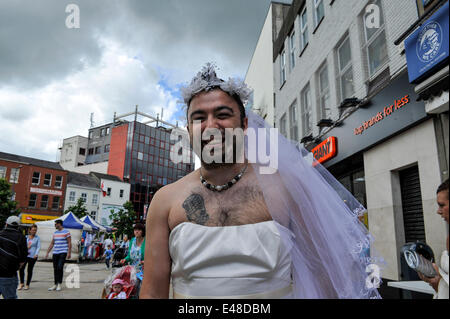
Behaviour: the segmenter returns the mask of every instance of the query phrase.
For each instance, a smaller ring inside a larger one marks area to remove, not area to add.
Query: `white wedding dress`
[[[207,298],[267,299],[292,298],[292,286],[290,249],[282,241],[280,232],[286,232],[293,237],[291,231],[273,220],[259,223],[235,226],[211,227],[185,222],[178,225],[172,230],[169,239],[169,248],[172,261],[172,277],[173,295],[174,299]]]

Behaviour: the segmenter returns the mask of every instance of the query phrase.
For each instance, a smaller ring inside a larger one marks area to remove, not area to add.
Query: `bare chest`
[[[202,186],[196,187],[186,194],[183,199],[177,202],[169,217],[169,225],[172,230],[178,224],[184,222],[190,222],[211,227],[240,225],[256,223],[272,220],[262,193],[258,187],[243,183],[242,184],[220,193],[210,191]]]

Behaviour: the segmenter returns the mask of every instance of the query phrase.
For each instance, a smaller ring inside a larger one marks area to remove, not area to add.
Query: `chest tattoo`
[[[205,225],[209,219],[209,215],[206,211],[204,200],[202,196],[194,193],[185,200],[182,205],[186,213],[187,219],[191,222],[202,225]]]

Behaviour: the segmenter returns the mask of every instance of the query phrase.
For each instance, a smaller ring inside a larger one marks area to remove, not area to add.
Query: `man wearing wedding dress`
[[[334,266],[328,240],[313,241],[314,236],[323,236],[327,229],[311,229],[307,216],[293,217],[293,208],[296,204],[279,172],[271,175],[267,185],[258,176],[258,165],[238,160],[240,152],[236,142],[231,144],[233,148],[233,162],[224,163],[228,142],[211,138],[201,141],[200,150],[194,146],[194,151],[203,155],[213,149],[222,153],[220,159],[212,162],[201,157],[201,168],[172,184],[165,186],[156,193],[151,203],[147,220],[147,242],[143,281],[139,298],[169,298],[170,281],[173,287],[173,298],[253,298],[340,298],[340,289],[350,299],[365,289],[360,277],[355,287],[349,287],[350,278],[343,278],[339,271],[365,272],[354,262],[342,267],[337,260]],[[213,67],[209,63],[192,81],[189,87],[184,89],[183,97],[187,106],[187,121],[191,142],[210,130],[219,130],[224,138],[226,128],[240,128],[245,133],[249,124],[244,105],[249,95],[249,91],[244,84],[231,79],[227,82],[217,78]],[[330,268],[325,269],[324,263],[315,257],[305,258],[300,262],[300,256],[320,256],[323,252],[331,267],[336,267],[335,279]],[[290,229],[303,226],[312,230],[294,234]],[[347,224],[352,223],[359,227],[359,221],[348,218]],[[344,240],[336,230],[335,241]],[[343,257],[357,260],[358,252],[354,256]],[[320,272],[320,276],[312,276],[312,272]],[[301,273],[309,279],[300,279]],[[353,296],[349,291],[358,291]],[[304,243],[296,243],[295,238]],[[343,201],[339,206],[346,207]]]

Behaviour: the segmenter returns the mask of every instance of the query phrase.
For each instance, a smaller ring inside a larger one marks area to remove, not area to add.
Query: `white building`
[[[288,4],[275,2],[271,2],[263,27],[261,32],[245,78],[245,82],[249,87],[253,89],[253,93],[252,100],[250,101],[252,109],[270,124],[269,125],[274,126],[274,108],[273,53],[273,42],[277,37],[285,17],[290,7]]]
[[[62,167],[66,170],[72,170],[77,167],[85,164],[87,153],[88,140],[86,137],[78,136],[67,138],[63,140],[63,143],[60,149],[60,158],[59,162]]]
[[[102,193],[97,181],[94,177],[89,175],[72,172],[68,172],[68,179],[64,209],[64,211],[70,207],[76,205],[78,200],[82,198],[85,206],[90,216],[96,219],[98,215],[100,206],[100,200],[102,196]]]
[[[111,213],[111,210],[117,211],[123,208],[124,203],[130,200],[130,184],[122,181],[121,179],[115,176],[109,175],[93,172],[89,174],[96,179],[99,186],[102,192],[99,201],[99,214],[96,220],[103,225],[110,226],[112,221],[110,217]]]

